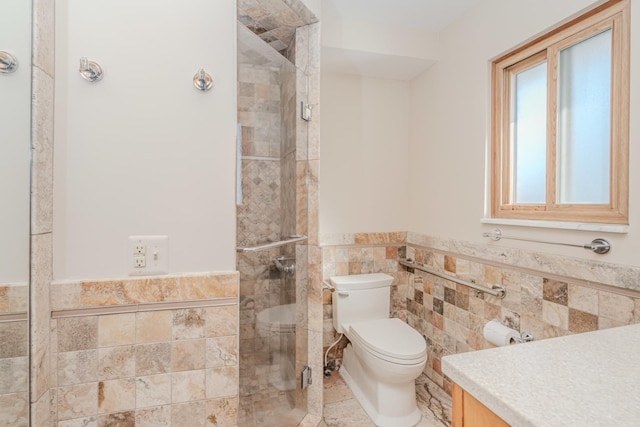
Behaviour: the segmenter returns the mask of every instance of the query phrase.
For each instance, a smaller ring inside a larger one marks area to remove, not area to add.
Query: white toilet
[[[398,318],[389,318],[390,304],[390,287],[394,279],[385,273],[355,275],[331,277],[331,281],[337,290],[332,294],[333,312],[333,325],[337,331],[346,335],[350,342],[344,352],[343,362],[339,372],[369,416],[378,427],[407,427],[414,426],[421,420],[421,413],[416,405],[415,380],[422,372],[426,364],[427,356],[425,340],[419,333]]]

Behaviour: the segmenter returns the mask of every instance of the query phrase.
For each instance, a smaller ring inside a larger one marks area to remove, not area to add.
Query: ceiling
[[[433,32],[440,31],[462,14],[467,9],[479,2],[481,0],[322,0],[323,15],[327,13],[344,19],[355,20],[377,25],[401,27]]]

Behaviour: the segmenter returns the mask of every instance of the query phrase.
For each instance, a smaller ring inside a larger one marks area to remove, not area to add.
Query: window
[[[612,0],[492,62],[492,217],[499,218],[628,224],[629,28],[629,0]]]

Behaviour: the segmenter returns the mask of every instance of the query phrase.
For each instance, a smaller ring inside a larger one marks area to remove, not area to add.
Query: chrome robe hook
[[[213,87],[213,80],[210,74],[206,73],[202,67],[193,77],[193,84],[195,88],[201,91],[205,92],[209,90]]]
[[[80,60],[79,72],[84,79],[90,82],[95,82],[101,80],[103,76],[103,70],[100,65],[93,61],[89,61],[86,57],[82,57]]]
[[[14,72],[17,68],[18,64],[17,59],[13,55],[8,52],[4,51],[0,51],[0,73],[6,74]]]

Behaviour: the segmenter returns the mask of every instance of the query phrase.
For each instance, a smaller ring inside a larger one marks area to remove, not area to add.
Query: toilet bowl
[[[350,342],[344,352],[343,362],[339,372],[369,416],[378,427],[408,427],[416,425],[420,420],[421,414],[416,404],[415,380],[422,372],[426,364],[427,356],[426,342],[420,334],[401,320],[389,317],[390,286],[393,281],[393,277],[382,274],[369,274],[365,275],[340,276],[330,278],[337,290],[333,295],[334,327],[346,335]]]
[[[296,304],[285,304],[267,308],[259,312],[256,316],[256,329],[259,337],[263,338],[268,346],[270,366],[268,373],[269,377],[268,381],[270,385],[280,391],[285,391],[294,390],[296,385],[294,352],[289,351],[290,348],[295,347],[295,331],[296,325],[295,320]]]

